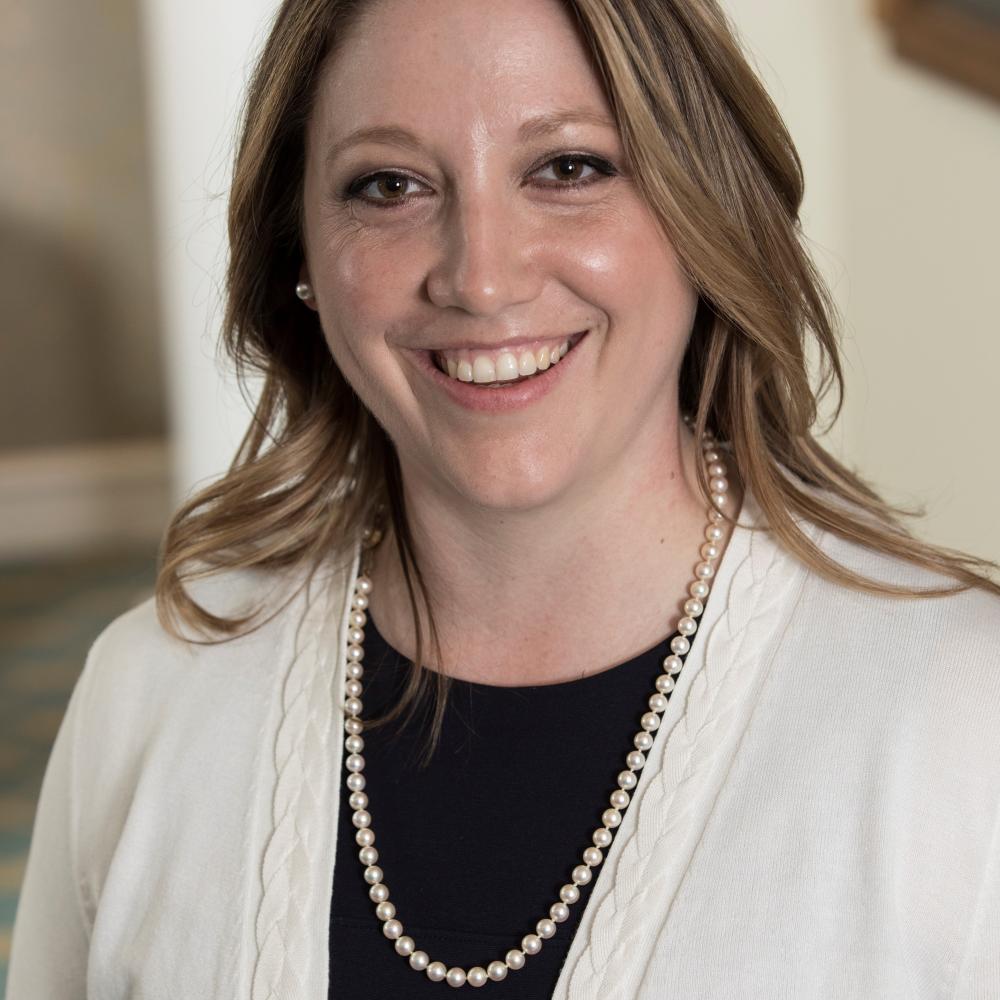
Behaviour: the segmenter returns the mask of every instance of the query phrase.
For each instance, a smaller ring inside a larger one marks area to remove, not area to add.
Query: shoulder
[[[990,662],[1000,675],[1000,597],[984,588],[968,588],[936,597],[896,597],[868,592],[820,577],[818,573],[810,571],[805,595],[816,611],[830,617],[836,625],[860,630],[869,641],[877,631],[900,648],[913,652],[918,648],[940,655],[952,650],[947,660],[959,654],[975,654],[977,659]],[[837,565],[877,583],[923,590],[956,588],[957,582],[948,575],[919,566],[899,556],[838,537],[827,531],[819,535],[818,543],[825,554]]]
[[[265,717],[286,672],[307,641],[316,642],[320,628],[340,626],[335,610],[343,604],[351,558],[346,552],[310,572],[304,569],[271,570],[251,569],[226,570],[193,581],[187,588],[191,597],[209,613],[222,617],[253,617],[232,638],[206,639],[183,627],[180,638],[164,627],[152,598],[116,618],[104,630],[92,646],[78,684],[77,702],[82,745],[98,748],[102,754],[116,749],[131,755],[149,739],[151,718],[163,729],[173,724],[184,729],[205,718],[223,719],[235,712]],[[115,733],[109,742],[98,733]]]
[[[892,760],[922,762],[925,776],[944,765],[944,785],[957,767],[964,769],[969,783],[980,783],[981,802],[1000,801],[1000,787],[991,776],[1000,755],[1000,598],[985,589],[972,588],[937,597],[894,597],[866,592],[825,578],[809,568],[786,638],[786,667],[812,687],[826,690],[843,705],[830,704],[828,711],[841,719],[846,731],[867,733]],[[817,540],[824,552],[840,565],[871,580],[921,589],[955,586],[952,578],[913,564],[891,553],[877,551],[823,532]]]

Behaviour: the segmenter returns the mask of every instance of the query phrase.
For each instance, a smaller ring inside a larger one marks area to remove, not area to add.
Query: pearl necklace
[[[710,483],[712,504],[694,580],[689,584],[687,598],[670,644],[671,652],[662,662],[663,673],[658,676],[632,745],[625,758],[626,769],[617,776],[618,787],[609,795],[609,806],[601,815],[601,824],[592,835],[593,845],[587,847],[548,912],[522,940],[501,959],[467,970],[434,961],[404,932],[380,867],[365,786],[361,711],[363,640],[372,581],[360,574],[355,583],[346,648],[345,719],[346,780],[361,865],[384,937],[394,941],[395,952],[408,959],[410,967],[436,982],[445,981],[452,987],[470,986],[479,987],[506,979],[508,972],[523,969],[528,957],[539,953],[545,940],[554,937],[559,924],[569,919],[569,908],[580,899],[580,887],[588,884],[610,845],[638,781],[637,772],[643,767],[668,700],[698,624],[721,551],[723,510],[727,503],[729,486],[722,458],[713,439],[706,435],[701,445]],[[366,529],[364,537],[372,544],[373,529]]]

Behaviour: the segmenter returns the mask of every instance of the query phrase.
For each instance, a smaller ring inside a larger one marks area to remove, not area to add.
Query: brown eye
[[[564,180],[578,180],[582,171],[587,165],[579,158],[566,156],[559,158],[553,161],[554,171],[557,179]]]
[[[618,170],[610,163],[594,155],[564,154],[553,158],[545,163],[538,171],[542,179],[551,182],[542,186],[574,189],[616,174]]]
[[[379,193],[388,200],[393,200],[405,194],[408,178],[401,175],[385,174],[374,181]]]
[[[418,184],[415,180],[407,175],[393,172],[379,172],[359,178],[348,185],[344,193],[345,200],[358,200],[382,207],[405,203],[409,198],[412,192],[408,190],[409,186]]]

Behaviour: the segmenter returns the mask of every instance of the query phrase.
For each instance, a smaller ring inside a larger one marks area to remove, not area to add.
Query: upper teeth
[[[466,382],[487,383],[512,380],[546,370],[551,365],[556,363],[569,351],[570,341],[568,337],[560,343],[542,345],[533,349],[528,347],[487,352],[465,350],[436,352],[435,357],[441,367],[445,368],[451,378]]]

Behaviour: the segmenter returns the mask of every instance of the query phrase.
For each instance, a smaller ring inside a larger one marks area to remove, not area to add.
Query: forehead
[[[559,0],[376,0],[352,27],[324,68],[318,89],[314,118],[324,133],[331,137],[391,119],[430,134],[460,124],[463,129],[491,133],[515,127],[526,117],[558,108],[573,108],[611,119],[611,111],[592,61],[570,13]]]

